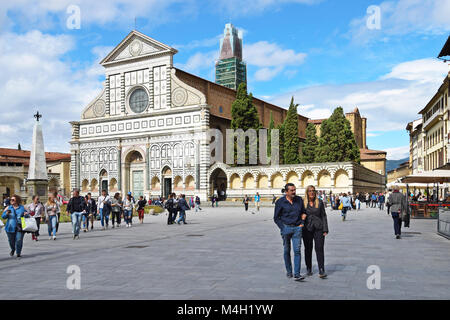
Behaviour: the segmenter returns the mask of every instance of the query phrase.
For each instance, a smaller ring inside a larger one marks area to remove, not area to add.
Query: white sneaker
[[[49,240],[52,240],[52,237],[50,235]]]
[[[53,240],[56,240],[56,236],[53,236]]]

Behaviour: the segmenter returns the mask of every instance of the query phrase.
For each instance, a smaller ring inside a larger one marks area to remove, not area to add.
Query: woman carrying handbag
[[[23,246],[23,240],[24,232],[22,231],[21,220],[22,217],[29,217],[23,205],[21,205],[21,198],[17,195],[13,195],[10,200],[10,206],[6,207],[2,215],[2,218],[7,220],[5,227],[5,231],[7,235],[9,244],[11,249],[10,256],[12,257],[15,252],[20,259]]]

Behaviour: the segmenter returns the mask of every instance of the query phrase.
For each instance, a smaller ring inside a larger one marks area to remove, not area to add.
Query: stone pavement
[[[56,241],[48,240],[46,225],[41,226],[41,240],[36,243],[27,234],[21,259],[9,258],[9,248],[4,230],[0,235],[0,299],[244,299],[450,299],[450,241],[436,234],[436,220],[411,220],[411,229],[404,229],[403,239],[398,240],[394,237],[391,217],[377,209],[366,209],[364,204],[362,211],[349,211],[347,221],[342,222],[338,212],[327,210],[330,231],[325,244],[325,260],[328,279],[318,279],[316,260],[313,256],[314,275],[299,283],[286,278],[282,254],[282,242],[278,228],[273,222],[273,208],[262,208],[258,214],[246,213],[242,207],[212,208],[206,207],[200,213],[187,212],[187,225],[166,225],[167,215],[152,216],[146,215],[144,224],[140,225],[135,221],[132,228],[111,229],[101,232],[98,221],[93,232],[81,233],[80,240],[72,240],[70,224],[62,224]],[[67,290],[67,267],[75,264],[81,269],[81,290]],[[366,283],[369,276],[366,269],[371,265],[378,265],[381,271],[381,290],[369,290]],[[302,273],[305,272],[302,255]]]

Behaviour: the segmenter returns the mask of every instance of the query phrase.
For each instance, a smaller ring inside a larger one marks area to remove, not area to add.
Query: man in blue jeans
[[[73,192],[73,196],[69,201],[68,205],[67,206],[67,214],[71,215],[73,231],[73,239],[79,238],[81,219],[82,214],[86,212],[86,203],[84,197],[79,196],[79,191],[80,190],[76,189]]]
[[[280,229],[283,240],[284,252],[284,260],[288,279],[293,277],[292,271],[291,252],[291,240],[294,253],[294,281],[303,281],[305,277],[300,274],[301,264],[301,248],[302,230],[306,216],[306,211],[304,205],[303,200],[300,196],[296,196],[296,188],[294,184],[288,183],[285,187],[285,195],[275,203],[274,217],[274,221]]]

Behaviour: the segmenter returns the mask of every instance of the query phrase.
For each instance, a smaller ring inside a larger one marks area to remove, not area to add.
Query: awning
[[[388,189],[394,186],[400,187],[401,188],[405,188],[407,187],[407,183],[395,182],[391,182],[387,184],[386,183],[386,188],[388,188]],[[429,185],[426,183],[408,183],[409,187],[423,188],[427,188]]]
[[[399,180],[403,183],[439,183],[441,184],[450,182],[450,170],[436,170],[432,171],[428,171],[416,174],[405,176]]]

